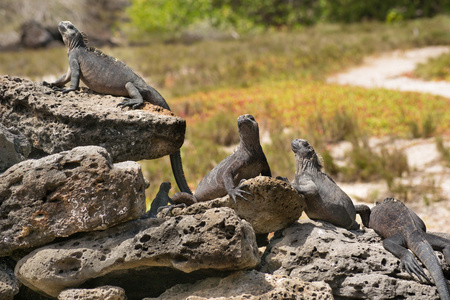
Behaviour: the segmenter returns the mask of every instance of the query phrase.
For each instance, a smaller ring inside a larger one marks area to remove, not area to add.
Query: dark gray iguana
[[[160,188],[156,196],[153,201],[152,201],[150,210],[142,217],[145,218],[156,218],[160,208],[167,207],[168,204],[173,204],[173,202],[169,196],[168,195],[169,192],[171,188],[171,183],[169,182],[165,182],[161,183]]]
[[[355,207],[347,194],[326,174],[322,172],[322,166],[316,153],[312,146],[306,140],[300,139],[294,139],[291,144],[292,151],[295,153],[296,165],[295,179],[292,185],[299,193],[305,196],[306,207],[305,212],[310,219],[322,220],[347,229],[359,229],[359,224],[355,222],[356,214]]]
[[[170,108],[163,97],[153,88],[146,84],[145,81],[122,62],[112,57],[105,55],[100,51],[90,47],[86,46],[87,40],[85,35],[81,32],[69,21],[61,21],[58,26],[64,42],[68,49],[69,68],[66,74],[62,76],[52,83],[48,83],[44,82],[44,84],[52,87],[62,87],[70,81],[70,88],[62,89],[58,89],[64,93],[76,90],[79,88],[80,79],[91,89],[96,92],[109,95],[129,97],[119,104],[122,108],[127,106],[134,109],[143,104],[144,100],[169,110]],[[172,168],[177,184],[181,191],[191,193],[184,176],[181,159],[180,152],[178,151],[170,155]]]
[[[401,260],[401,267],[407,271],[411,276],[416,275],[420,281],[421,276],[429,282],[429,280],[409,249],[416,255],[429,271],[434,280],[441,299],[446,300],[450,299],[449,291],[447,283],[438,260],[434,253],[433,249],[443,252],[446,262],[450,265],[450,240],[426,232],[426,227],[424,223],[412,210],[407,207],[400,201],[393,198],[386,198],[382,203],[375,206],[371,209],[365,205],[359,205],[356,210],[361,216],[364,226],[371,228],[384,239],[383,244],[384,248]]]
[[[238,196],[246,200],[243,194],[250,194],[242,190],[239,185],[242,180],[256,177],[260,174],[264,176],[271,176],[271,171],[264,153],[260,144],[258,124],[252,115],[242,115],[237,119],[240,139],[240,143],[233,153],[227,157],[208,173],[200,182],[195,192],[195,196],[184,193],[176,193],[171,199],[176,203],[184,203],[188,205],[197,202],[205,201],[230,195],[235,202]]]

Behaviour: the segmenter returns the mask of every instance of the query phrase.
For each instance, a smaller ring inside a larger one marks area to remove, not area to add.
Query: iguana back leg
[[[127,82],[125,86],[127,90],[130,97],[131,98],[124,98],[125,100],[117,105],[117,106],[121,106],[121,108],[128,107],[126,106],[133,108],[131,109],[135,109],[139,106],[142,105],[144,101],[142,96],[138,89],[131,82]]]
[[[444,257],[447,263],[450,264],[450,241],[446,239],[436,235],[428,233],[424,233],[426,239],[430,244],[434,250],[441,251],[444,255]]]
[[[401,235],[397,234],[383,240],[383,246],[386,250],[390,252],[395,256],[400,259],[401,264],[401,268],[407,271],[412,278],[414,273],[419,280],[424,279],[428,282],[430,282],[430,280],[426,275],[416,259],[412,253],[406,248],[403,246],[407,244],[406,243]]]

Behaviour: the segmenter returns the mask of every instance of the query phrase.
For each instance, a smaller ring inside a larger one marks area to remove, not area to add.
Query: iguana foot
[[[276,175],[276,179],[279,180],[284,181],[288,183],[290,183],[289,179],[287,177],[277,176]]]
[[[66,93],[77,90],[76,88],[69,88],[67,89],[52,85],[53,84],[48,85],[55,91],[60,91],[58,92]]]
[[[250,201],[242,194],[253,195],[249,192],[245,191],[241,189],[239,188],[241,187],[237,187],[233,189],[232,189],[228,192],[229,196],[231,196],[237,206],[237,201],[236,199],[238,196],[245,200],[246,201]],[[243,187],[245,186],[240,186]]]
[[[164,215],[165,218],[169,213],[172,214],[173,209],[178,208],[185,208],[188,206],[184,203],[179,203],[181,204],[176,204],[164,206],[159,207],[157,211],[158,213],[162,210],[167,208],[168,209],[166,213]]]
[[[118,104],[117,105],[118,108],[120,106],[122,110],[125,107],[129,107],[134,110],[135,109],[139,107],[139,106],[143,104],[143,101],[136,100],[127,98],[124,98],[124,101]]]
[[[410,276],[414,278],[413,274],[417,277],[420,282],[422,277],[424,279],[429,283],[431,283],[430,279],[427,277],[422,268],[414,257],[414,255],[413,254],[409,252],[405,252],[405,254],[401,259],[401,268],[407,271]]]

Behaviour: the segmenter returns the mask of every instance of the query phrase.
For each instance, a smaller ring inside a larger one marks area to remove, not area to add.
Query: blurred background
[[[260,125],[261,142],[274,176],[281,175],[293,179],[295,168],[290,142],[295,138],[307,138],[323,158],[326,172],[357,202],[372,203],[390,195],[399,198],[420,215],[431,230],[450,232],[450,101],[448,97],[434,95],[433,91],[420,92],[421,83],[440,82],[436,90],[450,90],[450,1],[446,0],[239,0],[102,0],[96,1],[78,0],[1,0],[0,5],[0,74],[24,77],[38,82],[54,80],[67,71],[67,54],[57,28],[59,21],[68,20],[88,35],[90,45],[125,62],[161,93],[177,115],[187,119],[186,141],[181,150],[186,177],[193,190],[202,177],[231,152],[239,141],[236,121],[238,116],[245,113],[253,114]],[[175,188],[168,157],[140,163],[152,186],[147,190],[148,204],[154,197],[161,182],[170,180]],[[387,68],[393,69],[393,76],[418,87],[415,92],[373,86],[353,86],[353,82]],[[367,68],[343,85],[333,78],[359,67]],[[400,68],[405,60],[413,60],[414,67],[406,71]],[[423,59],[414,60],[414,54],[419,49]]]

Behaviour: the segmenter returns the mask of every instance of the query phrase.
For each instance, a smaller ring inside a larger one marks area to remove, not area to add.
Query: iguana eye
[[[74,29],[73,25],[68,25],[68,28],[73,30]]]

